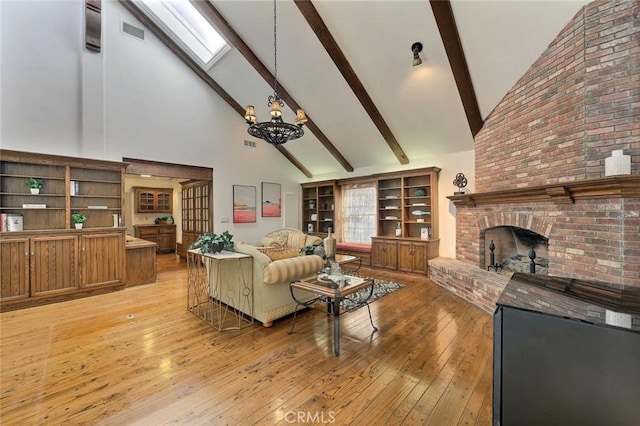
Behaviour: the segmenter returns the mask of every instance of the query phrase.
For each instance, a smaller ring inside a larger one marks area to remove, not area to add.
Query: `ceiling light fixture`
[[[416,42],[412,44],[411,49],[413,53],[413,61],[412,65],[415,66],[422,64],[422,61],[419,55],[423,48],[422,43],[418,42]]]
[[[257,122],[254,106],[251,105],[247,106],[244,118],[249,125],[248,132],[251,136],[262,139],[271,144],[276,145],[284,144],[288,141],[300,138],[304,133],[302,127],[308,120],[303,109],[297,109],[296,114],[295,125],[283,121],[281,108],[285,106],[284,102],[278,93],[277,68],[277,19],[276,0],[274,0],[274,28],[273,32],[274,38],[274,92],[273,96],[269,96],[267,105],[271,108],[270,114],[271,118],[270,121],[262,122]]]

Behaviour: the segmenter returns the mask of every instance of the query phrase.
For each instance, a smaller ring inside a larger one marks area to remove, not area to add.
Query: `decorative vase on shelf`
[[[30,188],[31,195],[32,194],[39,194],[40,190],[39,188]]]
[[[612,150],[611,157],[605,158],[605,176],[620,175],[627,175],[631,174],[631,159],[629,155],[624,155],[622,150]]]
[[[323,240],[323,244],[326,258],[335,258],[336,239],[330,235],[332,230],[330,227],[328,231],[328,236]]]
[[[75,229],[82,229],[83,227],[83,223],[75,223],[74,226],[75,224]]]

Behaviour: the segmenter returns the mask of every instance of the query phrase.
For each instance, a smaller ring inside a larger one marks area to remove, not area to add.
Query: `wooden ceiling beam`
[[[245,109],[230,95],[190,57],[145,14],[130,0],[119,0],[120,3],[137,19],[146,27],[194,72],[226,102],[230,107],[241,115],[244,120]],[[283,147],[276,147],[276,149],[307,177],[311,178],[312,174]]]
[[[457,28],[451,5],[449,0],[430,0],[430,4],[441,36],[454,77],[467,119],[473,138],[478,133],[484,124],[479,108],[477,99],[464,53]]]
[[[209,1],[192,1],[192,3],[212,24],[217,30],[221,32],[227,41],[242,54],[242,55],[266,82],[273,88],[275,79],[273,75],[254,53],[244,41],[219,12]],[[321,143],[342,166],[346,171],[351,172],[354,170],[350,164],[313,121],[306,110],[308,120],[306,125]],[[286,104],[294,110],[302,108],[280,83],[278,86],[278,92]]]
[[[361,82],[316,9],[310,0],[293,0],[307,22],[312,29],[340,72],[367,113],[401,164],[408,164],[409,160],[399,143]]]

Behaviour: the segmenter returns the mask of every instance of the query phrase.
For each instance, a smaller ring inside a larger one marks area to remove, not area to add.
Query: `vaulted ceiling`
[[[301,139],[289,142],[277,149],[308,177],[337,174],[375,167],[391,169],[399,165],[473,149],[473,137],[496,105],[587,1],[511,1],[345,0],[277,1],[278,58],[278,84],[286,105],[284,116],[286,121],[293,122],[295,108],[304,108],[310,120]],[[209,70],[203,70],[166,37],[166,43],[238,113],[238,120],[243,120],[245,105],[255,105],[259,121],[268,118],[267,97],[273,93],[273,2],[245,0],[211,0],[192,2],[224,36],[233,48]],[[161,31],[145,18],[130,0],[120,0],[140,21],[162,38]],[[422,64],[413,68],[411,46],[416,41],[423,43]]]

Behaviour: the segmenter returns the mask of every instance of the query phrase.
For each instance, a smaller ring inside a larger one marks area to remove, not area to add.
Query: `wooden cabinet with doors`
[[[157,244],[156,252],[165,252],[170,253],[175,251],[176,247],[176,225],[134,225],[135,237],[145,240],[153,242]]]
[[[124,258],[125,230],[122,215],[124,200],[123,178],[126,164],[115,162],[6,150],[0,150],[0,211],[3,219],[10,215],[21,218],[22,230],[11,230],[4,226],[0,232],[0,309],[7,310],[64,300],[124,288]],[[80,212],[88,217],[83,229],[75,230],[70,219],[73,212]],[[39,194],[31,194],[26,184],[28,177],[43,181]]]
[[[69,234],[65,235],[45,236],[33,236],[30,241],[31,253],[30,297],[45,296],[71,292],[80,288],[79,258],[79,244],[78,235]]]
[[[421,241],[414,241],[400,240],[398,243],[398,271],[411,273],[428,274],[428,243]]]
[[[428,275],[428,261],[438,256],[438,240],[424,240],[408,238],[382,237],[372,237],[372,267],[382,268],[404,272]]]
[[[173,212],[173,188],[157,188],[135,187],[135,199],[136,213],[147,213],[170,214]]]
[[[302,184],[302,209],[303,231],[309,234],[316,235],[326,235],[331,227],[332,232],[337,232],[337,217],[336,213],[339,209],[340,199],[339,200],[338,187],[335,181],[326,181],[322,182],[318,182]]]
[[[51,295],[61,295],[79,289],[78,235],[53,235],[51,236],[24,236],[4,238],[0,242],[1,251],[0,256],[2,268],[2,296],[3,308],[5,303],[33,298],[37,299]]]
[[[125,240],[124,235],[111,233],[88,233],[80,236],[81,285],[82,287],[87,288],[108,285],[116,285],[124,282],[125,270],[125,251],[124,253]]]
[[[397,270],[398,260],[398,256],[397,241],[392,239],[380,238],[374,237],[372,240],[372,253],[371,255],[372,267],[382,268],[394,270]]]
[[[211,181],[189,181],[181,183],[182,187],[181,208],[182,206],[182,243],[178,245],[178,254],[186,260],[188,247],[201,235],[205,233],[211,232],[211,196],[210,192],[211,188]]]
[[[27,237],[16,237],[11,239],[3,238],[0,242],[0,275],[2,280],[2,284],[0,290],[0,300],[7,302],[28,298],[30,294],[30,239]]]
[[[3,311],[23,307],[66,300],[88,294],[114,290],[124,286],[125,265],[124,254],[125,235],[124,230],[117,232],[103,232],[99,230],[79,231],[71,230],[63,234],[51,232],[37,233],[11,233],[15,235],[4,235],[0,242],[0,272],[2,276],[0,303]]]

